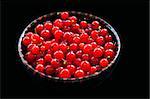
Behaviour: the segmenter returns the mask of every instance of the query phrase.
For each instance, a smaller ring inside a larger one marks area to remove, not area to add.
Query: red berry
[[[114,49],[114,44],[111,42],[107,42],[106,44],[105,42],[104,48],[107,49]]]
[[[66,58],[68,61],[74,61],[76,57],[76,56],[73,51],[71,51],[67,53]]]
[[[87,33],[82,33],[80,36],[81,42],[87,43],[85,42],[87,42],[89,37]]]
[[[60,67],[60,64],[58,60],[56,59],[52,59],[51,61],[51,65],[53,68],[57,68]]]
[[[41,40],[39,35],[37,34],[33,34],[31,37],[32,42],[35,44],[41,43],[40,42]]]
[[[53,26],[51,22],[45,22],[44,25],[44,29],[49,30],[51,30]]]
[[[67,52],[68,46],[66,44],[63,43],[59,44],[59,46],[60,50],[64,52],[65,54]]]
[[[52,58],[51,54],[46,54],[44,57],[44,59],[46,62],[50,62],[52,59]]]
[[[60,71],[62,72],[59,73],[59,77],[62,78],[70,78],[71,76],[71,75],[68,69],[64,69]]]
[[[113,50],[111,49],[107,49],[106,51],[105,49],[104,56],[109,58],[113,58],[115,54]]]
[[[96,57],[101,57],[103,54],[103,52],[101,48],[95,48],[93,52],[93,56]]]
[[[98,69],[94,66],[92,66],[90,70],[90,74],[94,74],[97,70]]]
[[[97,44],[102,45],[105,43],[104,38],[101,36],[96,39]]]
[[[71,31],[71,28],[66,26],[64,26],[62,30],[63,32],[67,32]]]
[[[97,30],[93,30],[91,33],[91,36],[95,41],[98,37],[99,32]]]
[[[80,25],[76,23],[77,24],[73,24],[72,27],[73,32],[74,31],[79,30],[80,26]]]
[[[52,52],[49,48],[47,51],[47,54],[51,54],[52,56]]]
[[[105,58],[104,58],[100,60],[99,65],[104,68],[105,67],[107,67],[109,63],[107,59]]]
[[[76,52],[78,49],[78,45],[76,43],[72,43],[71,45],[70,43],[70,50]]]
[[[42,64],[38,64],[37,66],[36,64],[35,70],[36,70],[43,73],[44,71],[44,66]]]
[[[39,54],[40,50],[38,46],[33,46],[31,50],[31,53],[34,54]]]
[[[100,35],[103,36],[104,36],[108,35],[108,33],[107,29],[101,29],[100,31]]]
[[[93,49],[91,44],[85,44],[83,48],[83,53],[88,54],[90,54],[92,50]]]
[[[99,25],[99,22],[97,21],[93,21],[92,24],[92,28],[94,29],[98,29]]]
[[[38,24],[35,29],[36,32],[39,33],[40,33],[44,28],[43,24]]]
[[[37,60],[37,64],[41,64],[44,65],[44,63],[45,63],[43,58],[41,58]]]
[[[65,68],[61,67],[57,67],[59,68],[56,68],[56,74],[58,74]]]
[[[65,32],[63,36],[63,39],[69,42],[72,42],[72,35],[71,34],[73,33],[69,32]]]
[[[57,50],[54,54],[54,58],[59,59],[60,60],[64,58],[64,54],[60,49],[58,52]]]
[[[35,58],[34,54],[30,53],[32,52],[27,52],[25,56],[26,60],[29,62],[33,62],[33,61]]]
[[[78,50],[76,53],[76,56],[80,58],[81,58],[83,53],[82,50]]]
[[[55,26],[53,26],[51,30],[52,33],[54,34],[56,30],[59,30],[59,27]]]
[[[61,19],[57,19],[53,22],[54,26],[56,26],[60,28],[64,27],[63,26],[63,21]]]
[[[46,51],[46,47],[42,45],[40,48],[40,50],[41,52],[45,52]]]
[[[80,42],[80,37],[74,37],[73,40],[74,43],[79,44]]]
[[[52,42],[50,41],[45,41],[47,42],[43,42],[43,46],[45,46],[45,50],[48,50],[50,47]]]
[[[47,65],[45,68],[45,73],[48,75],[50,75],[54,73],[55,71],[55,70],[51,65]]]
[[[80,78],[84,77],[85,74],[83,70],[77,70],[74,75],[76,78]]]
[[[94,57],[91,57],[90,61],[92,65],[97,65],[99,62],[98,58]]]
[[[74,63],[76,66],[80,66],[81,62],[81,59],[80,58],[76,58],[74,61]]]
[[[83,50],[85,44],[84,43],[80,43],[79,46],[80,49]]]
[[[68,18],[71,22],[73,24],[75,24],[77,22],[77,18],[74,16],[72,16]]]
[[[30,44],[27,46],[27,50],[30,51],[31,51],[34,46],[36,46],[36,44]]]
[[[91,44],[93,49],[94,49],[98,46],[96,42],[92,42]]]
[[[91,66],[89,62],[87,61],[82,61],[80,65],[81,69],[86,72],[88,72],[90,70]]]
[[[63,23],[63,25],[69,27],[71,25],[71,21],[69,20],[64,20]]]
[[[31,37],[33,34],[33,32],[29,32],[25,34],[27,37],[31,38]]]
[[[47,39],[51,37],[51,32],[50,34],[49,30],[42,30],[40,34],[41,36],[42,37],[46,39]]]
[[[74,74],[75,70],[76,72],[76,67],[73,65],[67,65],[67,69],[69,70],[71,74]]]
[[[58,43],[55,42],[51,44],[51,50],[54,52],[58,50],[59,48],[59,47]]]
[[[69,17],[69,13],[67,12],[61,12],[60,16],[61,14],[61,19],[65,19],[64,20],[68,18]]]
[[[54,34],[55,38],[56,41],[60,39],[61,39],[62,35],[63,37],[63,32],[60,30],[56,30]]]
[[[82,56],[82,60],[89,60],[89,55],[87,54],[83,54]]]
[[[105,38],[106,43],[107,42],[111,42],[112,40],[112,36],[110,35],[106,35]]]
[[[22,43],[26,46],[27,46],[31,43],[31,39],[30,38],[26,36],[26,37],[23,38]]]
[[[86,28],[88,25],[86,21],[82,21],[81,20],[80,25],[82,28]]]

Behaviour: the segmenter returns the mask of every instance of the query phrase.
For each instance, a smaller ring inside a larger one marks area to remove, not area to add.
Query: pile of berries
[[[41,24],[36,25],[34,31],[28,31],[25,35],[22,40],[22,44],[25,48],[25,53],[24,57],[27,61],[36,71],[44,73],[45,75],[49,75],[53,77],[66,78],[81,78],[85,76],[93,74],[108,66],[109,64],[114,58],[116,54],[116,42],[115,42],[113,37],[108,30],[97,21],[93,20],[91,23],[84,20],[80,20],[75,16],[71,16],[70,17],[69,12],[63,12],[59,13],[59,18],[54,20],[53,22],[49,21],[44,22]]]

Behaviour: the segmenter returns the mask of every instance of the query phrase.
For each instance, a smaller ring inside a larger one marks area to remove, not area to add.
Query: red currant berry
[[[45,41],[47,42],[43,42],[43,46],[45,46],[45,50],[48,50],[49,49],[51,45],[51,41]]]
[[[44,28],[43,24],[38,24],[35,29],[36,32],[39,33],[40,33]]]
[[[108,33],[107,29],[101,29],[100,31],[100,35],[103,36],[104,36],[108,35]]]
[[[68,61],[74,61],[76,58],[76,56],[73,51],[71,51],[67,53],[66,58]]]
[[[29,62],[33,62],[35,58],[34,54],[30,53],[32,52],[27,52],[25,56],[26,60]]]
[[[91,66],[89,62],[87,61],[82,61],[80,65],[81,69],[86,72],[88,72],[90,70]]]
[[[42,38],[43,37],[45,39],[47,39],[51,37],[51,32],[50,34],[49,30],[42,30],[40,34]]]
[[[111,42],[107,42],[106,44],[105,42],[104,48],[107,49],[114,49],[114,44]]]
[[[64,20],[63,23],[63,25],[67,27],[71,26],[71,21],[69,20]]]
[[[59,46],[58,43],[55,42],[51,44],[51,50],[54,52],[58,50],[59,50]]]
[[[61,12],[60,17],[61,15],[61,19],[65,19],[64,20],[68,18],[69,17],[69,13],[67,12]]]
[[[82,21],[81,20],[80,25],[82,28],[87,28],[88,25],[86,21]]]
[[[56,30],[54,34],[56,42],[57,40],[58,42],[59,38],[60,40],[63,35],[63,32],[60,30]]]
[[[42,45],[40,48],[40,50],[41,52],[45,52],[46,51],[46,47]]]
[[[51,61],[51,65],[53,68],[57,68],[60,67],[60,62],[56,59],[52,59]]]
[[[64,58],[64,54],[60,49],[58,52],[57,50],[54,54],[54,58],[59,59],[60,60]]]
[[[92,24],[92,28],[94,29],[98,29],[99,25],[99,22],[97,21],[93,21]]]
[[[95,41],[98,37],[99,32],[97,30],[93,30],[91,33],[91,36]]]
[[[88,54],[90,54],[92,50],[93,49],[91,44],[85,44],[83,48],[83,53]]]
[[[87,33],[82,33],[80,36],[81,42],[87,43],[85,42],[87,42],[89,37]]]
[[[44,70],[44,66],[42,64],[38,64],[37,66],[36,64],[35,70],[39,71],[37,72],[42,72],[43,74]]]
[[[105,49],[104,56],[108,58],[113,58],[115,54],[113,50],[111,49],[107,49],[106,51]]]
[[[68,46],[66,44],[62,43],[60,44],[59,45],[60,50],[64,52],[65,54],[67,52],[68,48]]]
[[[77,18],[74,16],[72,16],[68,18],[71,22],[73,24],[75,24],[77,22]]]
[[[83,54],[82,56],[82,60],[89,60],[89,55],[87,54]]]
[[[73,40],[74,43],[79,44],[80,42],[80,37],[74,37]]]
[[[94,49],[98,46],[96,42],[92,42],[91,44],[93,49]]]
[[[29,32],[25,34],[27,37],[31,38],[31,37],[33,34],[33,32]]]
[[[76,43],[72,43],[71,45],[70,43],[70,50],[76,52],[78,49],[78,45]]]
[[[31,51],[34,46],[36,46],[36,44],[29,44],[27,47],[27,51]]]
[[[48,75],[50,75],[54,73],[55,71],[55,70],[51,65],[47,65],[45,68],[45,73]]]
[[[41,40],[39,35],[37,34],[33,34],[31,37],[33,43],[36,44],[40,43]]]
[[[54,34],[56,30],[59,30],[59,27],[55,26],[53,26],[53,28],[51,30],[52,33]]]
[[[30,38],[26,36],[26,37],[23,38],[23,42],[22,40],[23,45],[27,46],[31,43],[31,39]]]
[[[52,59],[52,58],[51,54],[46,54],[44,57],[44,59],[46,62],[50,62]]]
[[[45,22],[44,25],[44,29],[49,30],[51,30],[53,26],[51,22]]]
[[[83,53],[82,50],[78,50],[76,53],[76,56],[80,58],[81,58]]]
[[[60,28],[64,27],[63,26],[63,21],[61,19],[57,19],[53,22],[54,26],[56,26]]]
[[[85,76],[85,74],[83,70],[76,70],[75,74],[73,75],[77,78],[81,78]]]
[[[73,32],[74,31],[79,30],[80,26],[80,25],[76,23],[77,24],[73,24],[72,27]]]
[[[97,70],[98,69],[94,66],[92,66],[90,70],[90,74],[94,74]]]
[[[65,68],[61,67],[57,67],[59,68],[56,68],[56,74],[58,74]]]
[[[37,64],[41,64],[44,65],[44,63],[45,63],[43,58],[41,58],[37,60]]]
[[[92,65],[97,65],[99,62],[98,58],[94,57],[91,57],[90,61]]]
[[[72,41],[72,37],[71,32],[65,32],[63,36],[63,39],[70,42]]]
[[[69,70],[72,75],[73,75],[76,70],[76,67],[73,65],[67,65],[67,69]]]
[[[33,46],[31,50],[31,53],[34,54],[39,54],[40,50],[41,49],[37,46]]]
[[[93,56],[96,57],[101,57],[103,54],[103,52],[101,48],[95,48],[93,52]]]
[[[74,63],[76,66],[80,66],[81,62],[81,59],[80,58],[76,58],[74,62]]]
[[[106,43],[107,42],[111,42],[112,40],[112,36],[110,35],[106,35],[105,38]]]
[[[105,67],[107,67],[109,63],[107,59],[105,58],[104,58],[100,60],[99,65],[104,68]]]
[[[62,72],[59,73],[59,77],[62,78],[70,78],[71,76],[71,75],[68,69],[64,69],[60,71]]]
[[[102,45],[105,43],[104,38],[101,36],[96,39],[97,44]]]

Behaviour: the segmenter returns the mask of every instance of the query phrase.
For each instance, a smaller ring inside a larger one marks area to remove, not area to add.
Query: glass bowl
[[[113,66],[113,65],[116,61],[119,55],[121,46],[120,40],[118,35],[114,28],[108,23],[104,20],[101,18],[91,14],[80,12],[72,11],[68,11],[71,16],[73,16],[73,15],[77,17],[79,21],[82,20],[86,20],[86,21],[91,23],[94,20],[100,21],[99,22],[103,28],[109,29],[108,30],[111,35],[112,35],[113,39],[116,43],[117,48],[115,57],[114,58],[109,64],[107,67],[103,68],[102,69],[102,70],[90,75],[82,77],[83,78],[63,78],[55,77],[48,75],[45,74],[37,71],[29,64],[28,63],[25,59],[24,57],[25,53],[24,52],[24,48],[21,42],[22,42],[22,40],[26,33],[30,31],[34,31],[34,29],[38,23],[39,24],[42,23],[46,21],[52,21],[56,19],[61,12],[53,12],[42,16],[32,21],[24,30],[21,35],[19,39],[18,45],[18,49],[19,55],[23,64],[25,65],[23,66],[26,66],[28,70],[29,70],[34,74],[38,75],[39,77],[43,77],[47,79],[55,81],[72,82],[78,82],[90,79],[98,76],[108,69]]]

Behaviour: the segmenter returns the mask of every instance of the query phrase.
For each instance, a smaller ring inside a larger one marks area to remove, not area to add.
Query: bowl
[[[28,70],[29,70],[34,74],[38,75],[40,77],[55,81],[58,82],[56,81],[69,82],[79,82],[100,76],[102,73],[108,69],[113,66],[117,59],[119,55],[121,46],[120,40],[118,34],[112,26],[107,22],[101,18],[94,15],[82,12],[72,11],[68,11],[70,15],[74,15],[80,20],[86,20],[88,22],[92,22],[94,20],[100,21],[99,22],[104,28],[108,29],[109,33],[111,34],[113,38],[116,43],[117,48],[116,50],[116,54],[112,61],[111,61],[107,67],[103,68],[102,69],[102,70],[90,75],[82,77],[83,78],[63,78],[55,77],[48,75],[45,74],[37,71],[29,64],[28,63],[25,59],[24,56],[25,52],[24,54],[24,48],[21,42],[22,42],[22,40],[26,33],[30,31],[34,31],[35,26],[38,24],[42,23],[46,21],[52,21],[57,18],[58,18],[58,15],[62,12],[54,12],[41,16],[38,18],[32,21],[24,30],[21,35],[19,39],[18,46],[18,52],[21,60],[24,65],[27,69]]]

